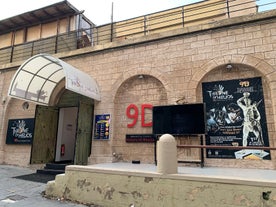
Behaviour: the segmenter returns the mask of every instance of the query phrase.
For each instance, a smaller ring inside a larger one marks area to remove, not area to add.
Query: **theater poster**
[[[6,144],[31,144],[32,142],[34,130],[34,119],[32,118],[28,118],[26,119],[10,119],[8,122],[8,126],[6,140]]]
[[[229,146],[262,146],[269,147],[269,141],[267,129],[267,125],[263,92],[262,81],[260,77],[253,78],[232,80],[202,83],[203,100],[206,105],[206,120],[207,128],[206,145]],[[258,149],[241,149],[237,150],[221,149],[212,149],[206,149],[206,158],[242,159],[253,159],[258,160],[267,159],[267,160],[271,159],[270,155],[270,151],[266,151]]]

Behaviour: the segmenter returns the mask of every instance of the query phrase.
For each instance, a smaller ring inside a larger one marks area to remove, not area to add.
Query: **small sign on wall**
[[[34,118],[30,118],[26,119],[10,119],[8,122],[8,126],[6,140],[6,144],[30,144],[32,143],[34,128]]]
[[[155,141],[155,135],[153,134],[126,134],[126,142],[131,143],[154,143]]]
[[[102,114],[100,115],[96,115],[95,118],[95,124],[94,139],[99,140],[107,140],[109,139],[110,131],[110,114]]]

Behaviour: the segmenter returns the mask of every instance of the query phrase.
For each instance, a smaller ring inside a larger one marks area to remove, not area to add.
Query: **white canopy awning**
[[[45,105],[49,105],[50,98],[52,93],[56,86],[61,80],[65,78],[65,88],[69,90],[96,100],[100,101],[100,97],[99,88],[95,80],[87,74],[77,69],[63,61],[50,55],[46,54],[39,54],[30,58],[21,65],[14,76],[11,83],[9,88],[8,95],[17,98],[25,100],[34,102]]]

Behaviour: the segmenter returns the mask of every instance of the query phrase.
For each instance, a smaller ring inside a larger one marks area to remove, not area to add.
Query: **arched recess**
[[[125,72],[120,76],[114,84],[112,84],[111,89],[112,99],[114,102],[116,97],[115,97],[118,90],[121,86],[123,84],[128,80],[129,80],[133,77],[146,76],[150,76],[154,77],[160,81],[165,89],[167,94],[168,100],[172,100],[169,98],[172,94],[172,89],[170,84],[165,75],[161,71],[155,70],[150,70],[138,69],[134,71]]]
[[[244,65],[244,66],[253,68],[257,71],[262,75],[262,77],[266,78],[267,80],[270,84],[268,85],[272,86],[275,81],[273,76],[276,72],[275,68],[263,60],[259,58],[253,56],[247,55],[227,55],[223,56],[214,58],[201,66],[201,68],[194,73],[189,84],[189,89],[194,90],[198,87],[204,77],[207,74],[211,71],[217,68],[224,67],[225,69],[227,64],[238,65]]]
[[[145,163],[154,163],[154,147],[153,143],[139,143],[139,145],[136,143],[126,143],[126,134],[152,134],[152,126],[142,126],[142,104],[160,105],[164,105],[168,104],[168,100],[166,88],[160,80],[150,75],[143,75],[139,76],[136,74],[123,82],[118,89],[115,95],[114,102],[114,128],[115,128],[112,141],[112,147],[113,153],[120,154],[120,161],[129,161],[137,159]],[[148,123],[152,121],[152,111],[149,109],[145,109],[143,114],[144,118],[144,123]],[[130,112],[131,116],[127,116],[127,108],[132,105],[133,107]],[[138,107],[135,110],[134,107]],[[132,122],[134,124],[130,126]]]
[[[269,97],[276,101],[276,83],[275,79],[276,75],[276,71],[275,68],[262,59],[253,56],[247,55],[227,55],[223,56],[214,58],[201,66],[194,74],[191,79],[189,83],[189,90],[191,90],[191,94],[195,94],[196,100],[193,101],[201,101],[201,84],[204,78],[213,71],[217,70],[221,70],[219,75],[217,73],[211,77],[218,80],[229,79],[233,79],[233,75],[239,78],[246,78],[250,77],[257,76],[262,76],[265,83],[269,88],[268,91],[270,92]],[[232,70],[227,70],[226,67],[228,63],[234,66]],[[252,70],[256,72],[252,76]],[[251,69],[251,75],[248,73]],[[274,106],[276,103],[273,103]]]
[[[47,54],[39,54],[30,58],[23,63],[19,68],[15,74],[12,80],[8,91],[8,95],[12,97],[25,100],[34,102],[38,104],[45,105],[49,105],[52,93],[61,81],[65,78],[65,88],[69,90],[88,97],[99,101],[100,97],[99,88],[95,80],[87,74],[77,69],[65,62],[59,59]]]
[[[221,80],[242,79],[257,77],[262,77],[263,86],[266,111],[266,117],[269,134],[269,141],[270,147],[275,147],[275,122],[276,118],[275,114],[276,82],[276,72],[275,68],[266,62],[262,59],[253,56],[247,55],[227,55],[217,58],[215,58],[202,65],[200,69],[194,74],[189,85],[190,87],[191,93],[195,94],[196,101],[201,102],[202,100],[202,82],[209,82]],[[263,161],[263,165],[259,164],[261,168],[273,168],[273,162]],[[235,165],[235,160],[223,160],[224,163],[220,163],[224,165],[226,161],[228,166]],[[271,151],[272,159],[276,158],[275,157],[275,151]],[[249,166],[253,164],[252,163],[243,163],[244,166],[251,167]],[[232,69],[226,69],[228,64],[232,65]],[[210,160],[205,161],[209,164],[213,162]],[[215,165],[219,164],[219,160],[215,160],[216,164]]]

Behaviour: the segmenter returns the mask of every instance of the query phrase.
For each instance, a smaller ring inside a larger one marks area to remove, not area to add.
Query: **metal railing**
[[[203,139],[201,136],[201,144],[199,145],[177,145],[177,148],[192,149],[200,149],[200,161],[177,161],[180,163],[196,163],[201,165],[201,167],[204,167],[204,149],[217,149],[234,150],[247,150],[245,149],[253,150],[268,150],[268,151],[272,150],[276,150],[276,147],[257,146],[234,146],[210,145],[204,145],[203,143]]]
[[[204,150],[211,149],[215,149],[234,150],[264,150],[268,151],[272,150],[276,150],[276,147],[260,146],[241,146],[221,145],[208,145],[204,144],[204,135],[202,134],[200,135],[192,135],[194,136],[198,138],[199,138],[199,144],[177,144],[177,149],[200,149],[199,160],[178,160],[178,163],[189,163],[200,164],[201,167],[204,167],[204,162],[205,158],[204,154]],[[157,144],[158,138],[156,138],[154,144],[154,159],[156,165],[157,163]]]
[[[54,36],[11,46],[0,49],[0,64],[4,64],[19,61],[25,60],[34,55],[41,53],[55,54],[62,52],[70,51],[85,47],[92,47],[96,45],[102,45],[106,43],[114,42],[143,36],[191,26],[208,24],[217,21],[234,17],[256,13],[267,10],[270,10],[276,7],[276,0],[263,3],[263,0],[209,0],[159,12],[126,20],[98,26],[91,28],[84,28],[80,30],[71,31],[63,34],[59,34]]]

